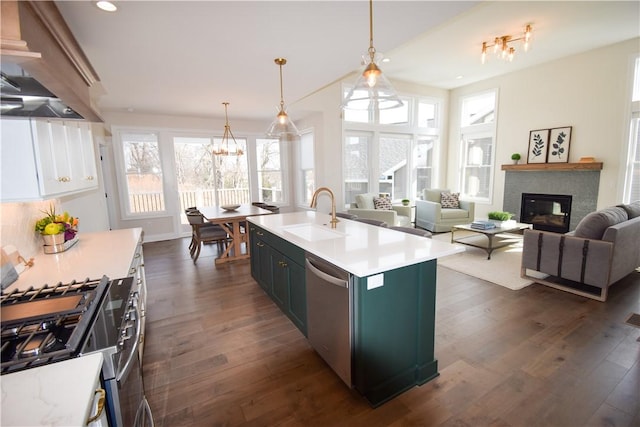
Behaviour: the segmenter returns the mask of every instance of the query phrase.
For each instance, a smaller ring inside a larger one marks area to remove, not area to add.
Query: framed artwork
[[[547,154],[547,163],[566,163],[569,159],[569,151],[572,126],[556,128],[550,129],[549,146]]]
[[[539,130],[534,130],[530,131],[529,146],[527,161],[527,163],[546,163],[547,159],[547,154],[549,139],[549,129],[541,129]]]

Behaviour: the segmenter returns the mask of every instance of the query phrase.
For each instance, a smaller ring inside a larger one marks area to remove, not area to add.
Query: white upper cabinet
[[[0,196],[2,202],[15,201],[37,200],[95,189],[98,185],[93,142],[90,123],[77,121],[65,122],[57,120],[35,119],[3,119],[0,124],[2,131],[1,148],[2,160]]]

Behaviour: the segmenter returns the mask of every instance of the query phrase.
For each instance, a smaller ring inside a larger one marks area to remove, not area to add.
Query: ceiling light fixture
[[[299,135],[299,131],[287,114],[284,107],[283,92],[283,87],[282,66],[286,64],[287,60],[284,58],[275,58],[274,63],[279,66],[280,74],[280,102],[279,111],[275,119],[271,124],[267,131],[267,136],[277,138],[283,138],[287,139]]]
[[[109,1],[96,1],[96,6],[100,9],[104,11],[110,12],[114,12],[118,9],[117,8],[115,4]]]
[[[376,51],[373,45],[373,0],[369,0],[370,12],[370,43],[367,54],[363,55],[363,62],[365,69],[358,78],[353,88],[349,91],[342,104],[342,108],[358,110],[366,110],[373,109],[384,110],[401,107],[403,103],[398,96],[391,84],[377,65],[382,59],[382,55]]]
[[[244,152],[237,142],[231,131],[229,124],[228,117],[227,108],[230,102],[223,102],[224,107],[225,111],[225,126],[224,133],[222,139],[218,142],[214,142],[214,147],[212,151],[213,155],[221,155],[225,156],[234,155],[239,156],[244,154]],[[233,140],[234,146],[231,150],[229,144],[229,136]]]
[[[489,42],[482,42],[481,61],[483,65],[486,61],[487,53],[488,48],[493,48],[493,52],[499,57],[510,62],[512,61],[515,53],[515,48],[508,44],[518,41],[523,41],[525,53],[529,49],[532,30],[531,24],[527,24],[524,33],[521,37],[515,38],[509,35],[499,36],[501,37],[495,37],[493,44],[489,44]]]

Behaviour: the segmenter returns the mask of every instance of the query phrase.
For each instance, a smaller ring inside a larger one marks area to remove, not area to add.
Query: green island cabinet
[[[439,375],[434,349],[436,260],[431,260],[383,272],[384,286],[375,287],[370,285],[370,279],[378,274],[368,277],[350,275],[352,330],[352,386],[362,394],[372,406],[379,406],[414,386],[423,384]],[[303,249],[254,224],[250,224],[251,266],[252,276],[281,309],[306,336],[306,302],[304,261],[305,253]]]

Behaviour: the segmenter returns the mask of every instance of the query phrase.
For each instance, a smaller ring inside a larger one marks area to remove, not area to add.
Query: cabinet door
[[[77,124],[79,131],[81,144],[80,145],[80,158],[78,166],[80,171],[79,176],[81,183],[81,187],[84,189],[97,188],[98,184],[94,142],[90,123],[82,122],[78,122]]]
[[[2,118],[0,126],[1,135],[0,154],[0,197],[2,202],[8,202],[26,200],[35,200],[40,198],[40,188],[38,180],[38,172],[35,159],[31,124],[28,119],[12,119]]]
[[[256,251],[254,252],[257,257],[258,269],[257,280],[260,286],[271,296],[273,292],[273,280],[272,255],[272,251],[270,247],[260,239],[257,239],[256,246]]]
[[[272,257],[273,265],[273,299],[281,308],[288,315],[289,307],[289,263],[286,257],[273,249]]]
[[[305,268],[288,259],[287,261],[289,296],[289,317],[303,333],[306,337],[307,334],[306,321],[306,287]]]
[[[71,180],[71,169],[67,153],[67,145],[65,128],[62,122],[58,121],[34,120],[32,124],[33,137],[35,141],[37,162],[39,166],[40,184],[41,195],[43,196],[72,191]]]

